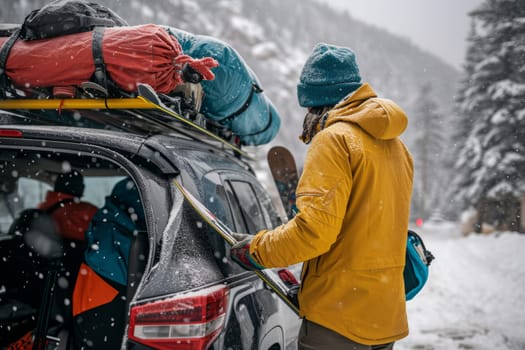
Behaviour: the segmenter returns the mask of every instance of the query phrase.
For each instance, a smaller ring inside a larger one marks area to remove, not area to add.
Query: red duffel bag
[[[94,52],[93,47],[94,35],[101,35],[102,58],[107,77],[120,89],[126,92],[134,92],[138,82],[151,85],[157,92],[168,93],[183,83],[181,72],[183,65],[187,64],[202,75],[203,79],[212,80],[214,76],[210,69],[219,64],[210,57],[195,59],[183,54],[181,47],[177,40],[162,27],[154,24],[135,26],[98,28],[99,32],[86,32],[66,35],[47,39],[26,41],[18,39],[11,48],[7,57],[5,73],[14,86],[22,89],[27,88],[64,87],[78,86],[82,83],[91,80],[95,71]],[[7,36],[0,39],[0,48],[7,40]]]

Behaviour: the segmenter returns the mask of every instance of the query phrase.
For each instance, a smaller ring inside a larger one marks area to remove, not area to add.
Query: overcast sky
[[[466,14],[483,2],[482,0],[369,0],[365,1],[351,0],[319,0],[338,8],[347,9],[352,17],[385,29],[391,32],[408,38],[419,47],[436,55],[457,68],[461,68],[465,56],[466,40],[470,26],[470,17]]]

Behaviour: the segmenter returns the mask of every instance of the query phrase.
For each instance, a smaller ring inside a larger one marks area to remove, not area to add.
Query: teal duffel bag
[[[184,53],[194,58],[212,57],[219,62],[219,66],[212,69],[215,79],[201,82],[204,93],[204,98],[202,102],[201,111],[206,117],[211,119],[226,127],[239,137],[242,145],[259,145],[268,143],[276,136],[280,126],[280,117],[277,110],[265,94],[257,77],[238,52],[225,42],[209,36],[195,35],[173,27],[167,27],[167,31],[177,39],[181,46]]]
[[[421,290],[427,281],[429,273],[429,265],[435,258],[431,252],[427,250],[420,236],[413,231],[409,230],[408,232],[406,256],[406,262],[404,272],[404,277],[406,300],[410,300],[416,296]]]

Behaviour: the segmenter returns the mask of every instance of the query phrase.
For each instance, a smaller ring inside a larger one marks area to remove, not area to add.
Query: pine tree
[[[452,176],[452,185],[448,187],[446,196],[449,201],[448,205],[444,209],[445,214],[452,218],[457,218],[457,212],[469,206],[469,200],[466,193],[473,182],[473,173],[480,165],[479,157],[474,157],[474,152],[471,147],[466,147],[466,142],[479,114],[481,108],[478,106],[484,99],[478,100],[476,96],[483,96],[482,92],[484,88],[483,84],[474,83],[473,77],[476,71],[477,64],[483,60],[484,55],[481,49],[483,43],[481,39],[477,34],[474,20],[471,21],[471,28],[467,40],[469,43],[466,53],[466,57],[464,67],[464,73],[460,85],[459,92],[456,97],[456,113],[458,117],[455,122],[455,126],[452,137],[451,152],[447,155],[449,159],[448,161],[454,169],[455,176]]]
[[[525,153],[525,23],[525,2],[510,0],[486,0],[479,8],[470,14],[473,22],[463,85],[459,93],[459,109],[461,121],[458,125],[461,147],[455,167],[456,177],[453,184],[454,200],[464,206],[470,205],[476,207],[480,219],[501,229],[520,230],[519,198],[525,194]]]
[[[418,122],[416,124],[418,135],[414,142],[415,178],[413,211],[423,217],[427,217],[440,206],[440,196],[443,168],[442,164],[444,144],[443,119],[438,109],[438,104],[432,99],[433,93],[431,83],[427,83],[422,86],[415,107]]]

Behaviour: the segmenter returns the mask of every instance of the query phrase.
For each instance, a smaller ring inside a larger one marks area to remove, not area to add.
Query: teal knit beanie
[[[303,107],[314,107],[335,105],[346,96],[361,86],[362,83],[354,52],[349,48],[341,47],[323,43],[318,43],[307,60],[302,70],[297,90],[299,104]]]

